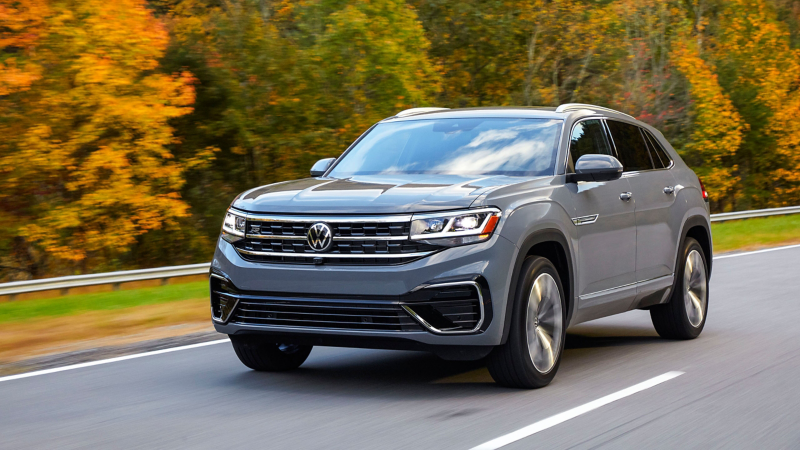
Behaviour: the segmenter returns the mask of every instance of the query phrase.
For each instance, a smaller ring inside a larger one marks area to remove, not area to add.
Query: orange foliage
[[[736,167],[730,165],[730,159],[735,153],[742,141],[742,134],[747,126],[718,82],[718,78],[711,67],[701,57],[695,45],[689,38],[679,43],[673,48],[671,56],[675,65],[691,84],[691,95],[694,102],[692,111],[693,129],[690,142],[685,145],[684,152],[697,162],[692,166],[704,182],[709,192],[711,201],[717,202],[732,194],[739,179],[735,172]]]
[[[36,80],[40,77],[42,67],[28,59],[29,53],[41,36],[45,32],[43,20],[50,12],[46,0],[31,0],[22,2],[15,0],[0,0],[0,53],[0,96],[19,90],[25,90]]]
[[[771,116],[764,132],[772,141],[761,145],[759,158],[767,162],[774,157],[775,162],[767,166],[771,171],[755,178],[759,188],[774,192],[768,203],[777,207],[800,204],[800,113],[800,51],[790,47],[790,34],[784,25],[778,22],[775,12],[764,0],[729,0],[724,17],[726,25],[725,32],[720,41],[719,52],[732,60],[739,62],[737,83],[741,88],[754,87],[758,92],[756,99],[771,112]]]
[[[4,40],[35,46],[29,57],[32,64],[49,67],[38,79],[31,79],[30,90],[16,93],[0,104],[0,113],[11,119],[0,125],[4,140],[0,144],[0,201],[13,207],[21,195],[28,204],[21,210],[31,214],[19,233],[58,259],[83,262],[84,268],[107,262],[129,249],[139,236],[148,231],[176,225],[178,219],[188,215],[188,207],[178,193],[183,184],[187,162],[176,161],[168,147],[176,141],[168,120],[191,112],[194,99],[193,76],[187,72],[171,75],[153,73],[168,44],[167,30],[146,7],[144,0],[77,0],[60,4],[47,14],[39,9],[43,37],[32,41],[21,28],[14,36],[4,36]],[[31,2],[23,11],[34,11],[35,2]],[[16,16],[12,22],[25,22],[22,17]]]

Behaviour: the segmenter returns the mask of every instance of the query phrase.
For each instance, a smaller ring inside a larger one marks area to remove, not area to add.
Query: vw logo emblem
[[[320,252],[328,250],[332,243],[332,236],[333,234],[331,229],[327,224],[319,222],[312,225],[307,234],[307,242],[314,251]]]

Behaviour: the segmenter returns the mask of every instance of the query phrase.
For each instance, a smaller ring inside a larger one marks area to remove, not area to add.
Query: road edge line
[[[530,425],[472,448],[471,450],[494,450],[520,440],[594,410],[613,402],[653,387],[684,374],[684,372],[676,371],[671,371],[590,402],[536,422]]]
[[[60,372],[94,366],[151,356],[208,346],[228,342],[227,338],[218,340],[176,347],[123,356],[112,358],[71,365],[19,374],[10,376],[0,377],[0,382],[26,378]]]
[[[713,260],[723,259],[750,255],[754,254],[763,253],[775,251],[795,248],[799,248],[800,244],[795,244],[791,245],[764,249],[746,252],[729,254],[725,254],[713,257]]]

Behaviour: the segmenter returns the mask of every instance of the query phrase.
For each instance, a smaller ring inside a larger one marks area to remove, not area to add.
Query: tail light
[[[708,202],[709,200],[708,192],[707,192],[705,187],[701,179],[699,178],[698,178],[702,194],[704,201]]]

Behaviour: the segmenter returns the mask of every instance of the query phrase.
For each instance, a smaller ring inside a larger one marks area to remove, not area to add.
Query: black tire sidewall
[[[242,363],[252,369],[259,371],[279,371],[292,370],[300,366],[307,358],[311,352],[312,346],[308,345],[302,345],[298,347],[296,351],[290,353],[282,351],[278,348],[280,344],[264,339],[259,336],[245,335],[241,336],[235,335],[230,335],[229,337],[236,353]]]
[[[700,245],[695,239],[687,237],[684,244],[676,276],[675,288],[672,295],[671,302],[674,308],[679,309],[681,324],[684,329],[690,337],[695,337],[699,336],[703,329],[707,318],[709,303],[709,289],[708,266],[705,253]],[[706,292],[705,307],[702,320],[699,326],[695,327],[689,321],[683,295],[685,288],[683,284],[686,261],[689,254],[692,250],[696,250],[700,255],[704,265],[706,276]]]
[[[514,309],[512,319],[512,324],[509,336],[509,343],[514,354],[524,368],[524,377],[530,380],[532,387],[537,387],[549,384],[554,377],[559,368],[563,353],[566,335],[566,307],[563,286],[555,266],[547,259],[543,257],[531,257],[524,262],[521,271],[521,276],[515,296]],[[534,282],[538,276],[545,273],[553,277],[558,287],[562,309],[562,326],[560,343],[555,364],[548,373],[543,373],[536,369],[530,357],[527,345],[527,329],[526,324],[529,293]]]

